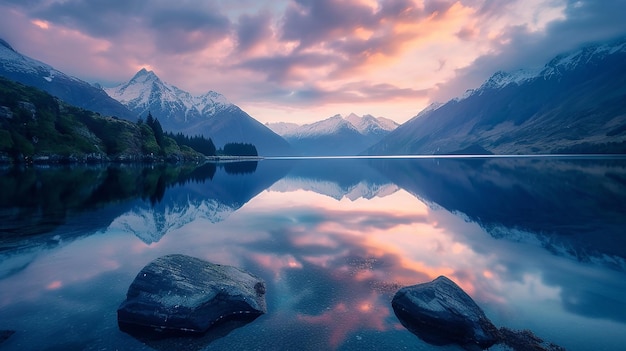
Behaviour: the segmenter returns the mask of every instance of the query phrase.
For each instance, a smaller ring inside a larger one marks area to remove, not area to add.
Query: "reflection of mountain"
[[[397,191],[398,187],[393,184],[365,162],[357,159],[315,159],[311,160],[305,160],[295,163],[289,175],[270,188],[275,191],[286,192],[301,190],[305,190],[329,196],[339,201],[344,197],[353,201],[362,198],[368,199],[387,196]]]
[[[383,197],[395,193],[399,188],[395,185],[390,183],[384,184],[369,183],[365,180],[345,188],[341,187],[337,182],[327,181],[303,178],[288,177],[281,180],[271,187],[271,190],[282,192],[291,192],[299,190],[304,190],[313,192],[331,197],[337,200],[344,198],[354,201],[360,198],[369,199],[376,197]]]
[[[111,227],[131,232],[146,243],[158,242],[165,234],[172,230],[177,229],[197,219],[202,218],[214,223],[222,221],[235,211],[286,174],[291,163],[279,161],[263,161],[259,163],[248,161],[244,162],[234,162],[217,164],[215,172],[210,181],[195,183],[188,183],[168,190],[159,202],[153,205],[143,202],[136,203],[131,209],[117,218],[111,223]]]
[[[287,173],[288,162],[273,168],[260,165],[255,173],[226,172],[223,166],[210,163],[199,166],[150,166],[68,167],[11,169],[0,170],[0,234],[0,261],[7,262],[12,256],[21,252],[52,248],[98,232],[113,224],[136,233],[143,241],[150,242],[158,240],[170,229],[179,227],[199,217],[219,221]],[[16,271],[27,266],[29,262],[14,262],[8,271]],[[244,169],[250,170],[252,166],[248,165]]]
[[[538,238],[543,246],[556,253],[572,256],[582,260],[601,260],[625,268],[626,250],[626,237],[623,232],[626,227],[626,164],[623,160],[525,159],[424,159],[405,162],[372,161],[373,165],[379,167],[392,181],[421,199],[441,206],[450,211],[463,213],[486,229],[492,236],[516,240]]]

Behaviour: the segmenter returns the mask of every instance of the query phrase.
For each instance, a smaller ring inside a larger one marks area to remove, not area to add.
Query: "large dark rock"
[[[176,254],[158,258],[143,268],[130,286],[125,300],[117,310],[120,329],[127,332],[152,330],[179,333],[203,333],[218,322],[233,319],[244,319],[251,320],[266,312],[265,295],[265,284],[261,279],[236,267],[215,264],[192,257]]]
[[[392,306],[397,317],[406,328],[428,343],[436,345],[458,344],[467,349],[485,349],[500,341],[498,329],[491,323],[482,310],[464,291],[448,278],[441,276],[430,282],[401,288],[395,295],[392,301]]]

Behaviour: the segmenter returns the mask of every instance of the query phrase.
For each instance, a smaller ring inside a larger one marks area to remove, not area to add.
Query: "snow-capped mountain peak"
[[[301,125],[286,122],[268,123],[266,125],[279,135],[287,137],[299,137],[321,135],[328,135],[336,133],[340,130],[351,130],[363,135],[386,133],[398,127],[398,125],[395,121],[381,117],[377,118],[371,115],[365,115],[361,117],[353,113],[345,117],[338,114],[323,120],[309,124]]]
[[[481,93],[488,89],[500,89],[512,84],[520,85],[526,82],[539,78],[548,79],[554,76],[559,76],[580,66],[585,65],[595,59],[600,59],[617,52],[626,52],[626,38],[622,38],[611,42],[602,44],[588,45],[581,49],[575,50],[559,55],[555,57],[542,67],[537,67],[524,69],[520,69],[510,72],[498,71],[491,76],[481,87],[475,90],[469,90],[465,97],[454,99],[458,101],[474,93]]]
[[[265,125],[289,141],[299,154],[320,156],[325,155],[355,155],[377,142],[392,130],[398,127],[397,123],[389,119],[367,115],[361,117],[352,113],[344,118],[338,114],[321,121],[300,126],[293,123],[269,123]]]
[[[540,74],[542,77],[547,78],[554,75],[561,75],[564,71],[568,71],[574,69],[579,66],[587,64],[594,59],[600,59],[612,54],[619,52],[626,52],[626,36],[608,43],[589,45],[583,48],[559,55],[546,64]]]
[[[292,134],[301,126],[295,123],[283,122],[276,122],[274,123],[266,123],[265,125],[277,134],[282,136]]]
[[[496,89],[505,87],[510,84],[514,84],[518,85],[522,84],[527,81],[531,80],[537,77],[540,73],[542,69],[536,68],[532,69],[521,69],[514,71],[510,72],[498,71],[489,78],[478,90],[491,89]]]
[[[356,133],[359,133],[352,124],[341,117],[342,116],[338,114],[326,119],[310,124],[303,125],[296,129],[291,131],[285,136],[290,137],[309,137],[334,134],[342,130],[352,130]]]
[[[182,90],[175,86],[163,81],[152,71],[142,68],[127,82],[112,88],[104,88],[105,92],[110,96],[124,104],[134,111],[138,111],[140,115],[144,114],[155,106],[160,106],[161,111],[174,111],[178,114],[182,112],[186,119],[207,114],[212,114],[220,110],[226,109],[232,105],[224,96],[214,91],[210,91],[202,95],[194,96],[187,92]]]
[[[373,133],[388,132],[393,130],[399,126],[396,122],[386,118],[380,117],[377,118],[373,116],[368,114],[361,117],[353,113],[344,118],[351,123],[361,134],[367,135]]]

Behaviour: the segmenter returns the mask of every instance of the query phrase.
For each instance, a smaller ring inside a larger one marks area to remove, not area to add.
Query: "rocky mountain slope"
[[[623,66],[626,61],[626,38],[613,41],[589,45],[578,50],[557,56],[541,68],[511,72],[497,72],[478,89],[468,91],[464,96],[452,100],[440,106],[432,106],[398,128],[365,153],[374,155],[399,154],[426,154],[467,153],[490,154],[597,153],[626,153],[626,71]]]
[[[165,131],[180,132],[190,135],[202,135],[206,137],[210,137],[218,148],[229,142],[253,143],[261,155],[283,155],[290,154],[290,146],[285,140],[242,110],[237,106],[231,103],[221,94],[211,91],[199,96],[195,96],[161,80],[154,72],[142,69],[130,80],[113,88],[105,88],[106,93],[130,109],[136,118],[146,116],[149,111],[161,124]]]
[[[5,41],[0,38],[0,76],[43,90],[72,105],[108,116],[114,116],[129,119],[134,116],[128,109],[117,101],[109,97],[103,90],[77,78],[65,74],[44,63],[21,54],[15,50]]]
[[[318,156],[333,155],[355,155],[373,145],[398,126],[396,122],[382,117],[376,118],[370,115],[360,117],[355,114],[351,114],[345,118],[340,115],[336,115],[327,119],[310,124],[300,125],[285,122],[266,124],[269,128],[285,138],[293,147],[298,154]]]

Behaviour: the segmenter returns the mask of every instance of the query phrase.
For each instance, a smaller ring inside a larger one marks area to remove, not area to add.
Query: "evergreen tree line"
[[[152,129],[157,144],[160,148],[164,148],[164,138],[165,136],[162,127],[160,123],[157,119],[152,116],[151,112],[148,112],[145,123]],[[143,121],[140,117],[137,123],[139,125],[143,124]]]
[[[216,154],[232,156],[258,156],[258,152],[256,148],[253,144],[245,143],[228,143],[224,145],[223,149],[217,150],[211,138],[208,139],[201,135],[197,135],[192,137],[185,135],[180,132],[175,134],[171,132],[164,132],[158,119],[153,117],[149,111],[144,123],[151,128],[159,148],[163,149],[165,138],[172,138],[179,146],[187,146],[207,156],[215,156]],[[141,126],[144,122],[140,117],[136,123]]]
[[[234,156],[259,156],[256,148],[253,144],[245,143],[226,143],[220,154]]]
[[[171,138],[175,140],[179,145],[185,145],[207,156],[216,156],[216,148],[211,138],[207,139],[201,135],[190,137],[181,133],[180,132],[176,134],[167,131],[166,136]]]

